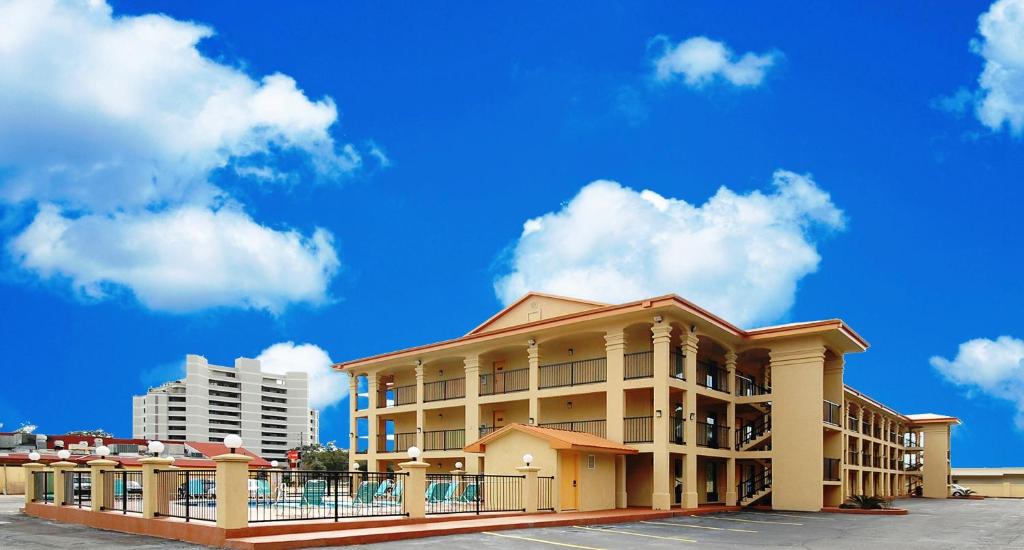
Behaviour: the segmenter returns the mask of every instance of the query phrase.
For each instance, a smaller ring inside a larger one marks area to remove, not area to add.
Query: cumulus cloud
[[[211,183],[213,173],[225,169],[249,181],[295,183],[294,175],[282,171],[277,161],[286,153],[289,166],[324,180],[337,180],[359,168],[364,159],[354,145],[336,142],[330,133],[339,116],[332,98],[310,99],[291,76],[276,73],[254,78],[241,69],[203,55],[197,45],[215,32],[210,27],[161,15],[117,16],[103,0],[13,0],[0,3],[0,201],[9,207],[36,210],[35,220],[7,246],[23,267],[47,276],[64,276],[88,296],[106,297],[110,285],[125,286],[151,308],[175,311],[227,305],[278,310],[290,300],[319,302],[338,263],[328,232],[315,228],[308,237],[258,224],[241,211],[224,190]]]
[[[1024,341],[1010,336],[1001,336],[994,340],[983,338],[974,339],[960,344],[957,355],[952,361],[940,356],[933,356],[930,360],[930,364],[949,381],[957,385],[1014,403],[1017,409],[1016,424],[1018,428],[1024,430]]]
[[[337,404],[348,397],[348,375],[334,371],[331,367],[333,363],[326,351],[316,345],[307,343],[297,345],[291,341],[273,344],[265,349],[255,358],[261,362],[262,368],[269,372],[281,374],[298,371],[307,373],[309,377],[310,405],[314,408],[323,409]]]
[[[1024,129],[1024,0],[998,0],[990,6],[989,10],[979,17],[978,32],[980,36],[971,42],[972,50],[985,60],[983,71],[978,80],[979,86],[976,113],[982,124],[996,131],[1006,128],[1015,136],[1020,136]]]
[[[739,194],[723,186],[705,203],[697,207],[681,199],[669,198],[649,190],[639,192],[612,181],[595,181],[582,188],[579,193],[559,210],[525,221],[521,236],[512,249],[509,272],[497,277],[494,290],[506,305],[531,289],[615,303],[670,293],[679,294],[742,326],[780,319],[792,307],[799,280],[816,271],[820,260],[813,236],[818,232],[844,229],[844,215],[832,202],[829,194],[817,186],[811,176],[780,170],[773,175],[773,190]]]
[[[759,86],[763,81],[767,70],[773,66],[780,54],[776,52],[757,53],[749,52],[737,57],[724,42],[716,41],[703,36],[692,37],[673,45],[666,36],[658,36],[651,42],[661,46],[662,52],[654,61],[655,71],[654,76],[657,81],[668,82],[681,78],[686,85],[695,88],[704,86],[718,80],[737,86],[752,87]]]

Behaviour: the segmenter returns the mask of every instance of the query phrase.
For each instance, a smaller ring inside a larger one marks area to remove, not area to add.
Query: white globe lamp
[[[271,467],[274,468],[278,468],[279,462],[275,460],[274,460],[272,461],[271,462]]]
[[[533,462],[534,458],[532,454],[527,453],[523,455],[522,459],[525,465],[528,466]]]
[[[230,434],[224,438],[224,443],[226,447],[228,447],[230,453],[234,454],[237,450],[237,449],[242,447],[242,441],[241,437],[235,434]]]
[[[150,441],[147,447],[149,452],[154,456],[158,456],[164,451],[165,447],[163,443],[159,441]]]
[[[408,448],[407,452],[409,457],[416,461],[421,457],[421,451],[417,446],[413,446]]]
[[[110,455],[110,449],[106,446],[101,445],[95,449],[95,454],[102,459],[106,459],[105,458]]]
[[[456,462],[455,465],[456,470],[461,470],[463,467],[463,463],[461,462]]]
[[[37,452],[33,451],[28,454],[28,458],[33,462],[38,462],[40,459],[40,454]]]
[[[69,451],[67,450],[62,450],[57,453],[57,455],[60,460],[65,461],[69,459],[71,455]]]

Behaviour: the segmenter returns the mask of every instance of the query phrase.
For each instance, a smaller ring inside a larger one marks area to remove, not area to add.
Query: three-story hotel
[[[692,508],[711,503],[730,505],[770,504],[774,509],[815,511],[840,504],[852,494],[899,496],[914,493],[943,499],[948,495],[950,428],[958,419],[934,414],[904,415],[843,384],[845,354],[864,352],[869,344],[841,320],[815,321],[744,330],[674,294],[614,305],[531,292],[462,337],[336,364],[351,376],[350,394],[352,458],[371,470],[385,471],[406,460],[406,449],[417,445],[434,470],[444,472],[462,467],[469,472],[510,474],[527,439],[503,447],[495,440],[510,432],[542,439],[551,447],[551,458],[537,459],[542,475],[553,476],[555,510],[583,510],[615,507]]]

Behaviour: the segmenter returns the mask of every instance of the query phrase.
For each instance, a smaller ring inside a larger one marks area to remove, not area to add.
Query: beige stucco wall
[[[606,510],[615,508],[615,455],[606,453],[594,453],[580,452],[579,457],[579,496],[578,511]],[[594,469],[589,468],[589,457],[593,457]]]
[[[571,301],[538,296],[525,301],[506,311],[502,317],[494,321],[482,331],[486,332],[507,327],[588,310],[598,306]]]
[[[819,341],[797,340],[778,345],[772,349],[772,384],[773,394],[772,409],[773,451],[772,470],[773,483],[772,500],[773,508],[782,510],[819,511],[823,503],[822,477],[823,439],[823,419],[824,349]]]
[[[605,393],[591,393],[547,398],[540,399],[540,424],[559,422],[606,419]],[[572,402],[572,409],[567,405]]]
[[[650,453],[642,453],[642,454],[627,456],[626,461],[627,476],[626,480],[627,492],[627,502],[629,506],[650,507],[652,503],[653,482],[653,468],[652,457]]]
[[[19,466],[0,466],[0,494],[17,495],[24,494],[25,488],[25,470]]]
[[[953,482],[973,490],[978,495],[993,497],[1024,498],[1024,474],[1010,475],[974,475],[953,473]]]
[[[921,427],[924,434],[924,464],[922,469],[923,475],[923,496],[929,498],[946,498],[950,495],[948,486],[950,469],[949,458],[949,446],[950,430],[948,424],[928,424]]]

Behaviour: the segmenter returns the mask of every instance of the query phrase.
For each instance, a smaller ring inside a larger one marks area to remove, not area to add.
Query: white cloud
[[[321,303],[327,299],[327,282],[339,267],[330,232],[317,228],[309,239],[294,231],[277,231],[258,224],[243,212],[231,206],[213,210],[203,207],[185,206],[154,213],[99,215],[66,217],[53,205],[44,205],[31,223],[9,246],[18,263],[44,278],[61,277],[69,279],[74,289],[91,298],[102,298],[118,287],[130,288],[139,301],[151,309],[183,313],[209,307],[244,307],[278,312],[291,302]]]
[[[621,302],[669,293],[679,294],[742,326],[780,319],[793,304],[799,279],[816,271],[820,260],[812,237],[815,229],[838,230],[845,226],[843,212],[834,206],[828,193],[819,188],[810,176],[779,170],[773,176],[774,191],[739,194],[723,187],[701,207],[647,190],[639,192],[611,181],[596,181],[584,187],[560,210],[527,221],[512,254],[510,272],[495,279],[495,291],[506,305],[528,291],[535,290],[611,302]]]
[[[692,37],[674,45],[664,36],[658,36],[651,42],[662,45],[663,52],[654,62],[655,68],[655,79],[661,82],[673,81],[681,77],[688,87],[701,87],[719,79],[723,80],[735,86],[757,87],[761,84],[768,69],[772,67],[780,54],[776,52],[768,52],[760,54],[748,52],[737,58],[725,43],[713,40],[703,36]]]
[[[984,69],[978,80],[980,98],[976,106],[976,114],[983,124],[996,131],[1007,127],[1013,135],[1020,136],[1024,129],[1024,0],[998,0],[990,6],[989,10],[979,17],[978,32],[981,37],[972,41],[972,50],[985,59]]]
[[[281,374],[298,371],[305,372],[309,375],[310,407],[321,409],[337,404],[348,397],[348,374],[336,372],[330,367],[333,363],[326,351],[313,344],[303,344],[297,345],[291,341],[274,344],[264,350],[255,358],[260,361],[263,369],[269,372]]]
[[[297,170],[311,172],[317,179],[336,180],[361,167],[363,157],[352,144],[336,143],[331,133],[339,117],[332,98],[310,99],[290,76],[277,73],[255,78],[239,68],[205,56],[196,46],[214,33],[209,27],[160,15],[116,16],[103,0],[12,0],[0,3],[0,202],[17,209],[40,209],[33,223],[8,246],[25,267],[45,275],[62,274],[93,297],[107,295],[106,285],[124,285],[151,308],[176,311],[226,305],[278,310],[291,300],[319,302],[338,262],[327,232],[317,229],[308,237],[259,225],[239,210],[225,192],[210,181],[215,171],[227,169],[241,177],[266,182],[294,183],[297,179],[276,163],[282,153],[309,161]],[[198,222],[194,227],[185,226],[185,219]],[[200,235],[200,230],[226,233]]]
[[[1017,409],[1016,426],[1024,431],[1024,341],[1010,336],[1001,336],[994,340],[984,338],[974,339],[960,344],[957,355],[952,361],[939,356],[933,356],[930,360],[931,365],[950,382],[974,390],[978,390],[994,397],[1013,402]]]

